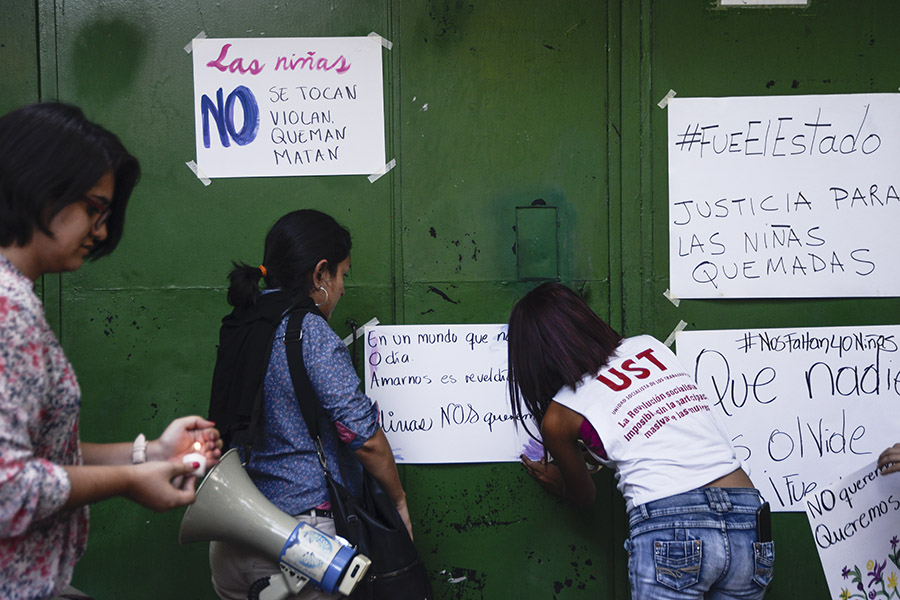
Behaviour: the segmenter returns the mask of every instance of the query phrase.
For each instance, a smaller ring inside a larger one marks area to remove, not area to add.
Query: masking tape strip
[[[379,324],[379,320],[375,317],[356,330],[356,337],[352,334],[343,339],[344,346],[349,346],[355,339],[361,337],[364,333],[365,328],[373,326]]]
[[[680,304],[680,299],[676,297],[671,293],[669,289],[665,290],[665,291],[663,295],[677,308]]]
[[[383,168],[376,172],[368,176],[368,180],[373,183],[395,167],[396,163],[396,159],[391,159]]]
[[[194,161],[190,161],[185,163],[194,173],[201,182],[206,186],[210,185],[211,181],[200,169],[198,165]]]
[[[675,340],[678,334],[686,328],[687,324],[685,321],[681,320],[664,342],[665,346],[670,347]]]
[[[184,47],[184,51],[189,54],[192,52],[193,42],[199,39],[206,39],[207,35],[204,30],[200,32]]]
[[[664,109],[672,99],[676,96],[676,92],[670,89],[668,93],[663,97],[663,99],[658,102],[658,106],[662,109]]]
[[[384,38],[375,32],[370,32],[367,37],[373,39],[377,38],[380,42],[382,46],[388,50],[392,50],[392,42]]]

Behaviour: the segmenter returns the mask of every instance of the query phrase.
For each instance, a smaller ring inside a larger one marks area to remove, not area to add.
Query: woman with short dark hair
[[[579,505],[592,503],[596,492],[589,464],[612,467],[628,508],[630,536],[626,542],[633,599],[761,599],[773,573],[774,546],[768,534],[768,508],[747,476],[711,403],[666,346],[646,335],[623,339],[571,290],[560,283],[545,283],[532,290],[514,307],[508,323],[509,387],[513,413],[519,417],[526,409],[539,424],[544,446],[554,461],[521,459],[527,470],[546,489]]]
[[[4,116],[0,121],[0,247],[27,246],[36,232],[50,236],[49,221],[67,206],[90,199],[87,192],[106,174],[111,174],[112,192],[107,205],[102,208],[88,203],[89,212],[103,211],[104,236],[95,238],[87,255],[94,259],[107,255],[115,249],[122,237],[127,203],[140,175],[139,163],[122,145],[116,136],[100,126],[86,119],[79,108],[61,103],[42,103],[23,107]]]
[[[250,478],[268,500],[283,511],[333,536],[335,532],[327,483],[294,389],[288,353],[299,353],[317,402],[323,407],[318,430],[329,473],[359,498],[361,490],[363,467],[375,477],[393,501],[411,536],[412,532],[406,500],[390,445],[378,422],[378,407],[362,392],[346,346],[327,323],[344,292],[344,279],[350,268],[351,234],[330,216],[312,209],[290,212],[279,219],[266,236],[262,265],[235,264],[229,278],[228,301],[235,309],[223,319],[211,395],[210,418],[222,423],[225,443],[241,449]],[[221,598],[229,600],[247,599],[248,590],[258,581],[279,573],[277,560],[224,542],[211,542],[210,552],[213,586]],[[254,398],[261,384],[264,391],[260,422],[265,424],[262,432],[247,431],[254,419],[248,411],[239,419],[243,398]],[[296,598],[338,598],[308,586]],[[288,330],[291,311],[301,310],[300,331]],[[251,440],[249,461],[245,443]]]
[[[193,471],[200,464],[183,464],[181,458],[198,446],[212,465],[219,455],[218,434],[211,422],[196,416],[173,420],[159,439],[147,443],[142,434],[134,443],[106,444],[82,443],[77,430],[82,396],[73,369],[45,318],[41,302],[33,290],[33,282],[43,275],[78,270],[86,257],[97,258],[111,253],[121,238],[127,202],[140,174],[138,163],[111,132],[87,120],[78,108],[58,103],[44,103],[23,107],[0,118],[0,365],[0,597],[9,600],[48,598],[65,589],[87,544],[88,504],[120,495],[159,512],[193,502]]]

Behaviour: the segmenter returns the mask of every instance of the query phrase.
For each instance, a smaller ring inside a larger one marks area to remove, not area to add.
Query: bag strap
[[[309,378],[308,372],[303,361],[302,352],[302,340],[303,336],[302,321],[309,310],[299,310],[292,313],[287,324],[284,341],[288,364],[294,390],[300,409],[309,432],[315,444],[319,461],[326,476],[330,477],[325,458],[320,436],[321,432],[320,421],[323,410]]]

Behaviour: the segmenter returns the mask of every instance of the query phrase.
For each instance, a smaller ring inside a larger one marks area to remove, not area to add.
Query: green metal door
[[[0,101],[4,110],[39,98],[71,101],[118,134],[142,162],[144,175],[131,203],[125,237],[115,255],[72,274],[44,278],[46,308],[78,373],[84,396],[82,438],[92,441],[127,441],[142,431],[154,437],[174,415],[205,411],[230,260],[261,261],[263,235],[279,215],[299,207],[328,211],[349,228],[354,238],[353,269],[331,324],[342,337],[374,316],[386,324],[505,322],[513,302],[541,278],[558,278],[582,291],[599,314],[629,336],[646,331],[664,340],[682,318],[691,329],[889,324],[900,315],[897,299],[682,301],[678,309],[662,296],[668,285],[666,112],[655,105],[671,88],[683,96],[855,93],[895,91],[898,80],[896,24],[900,11],[896,3],[814,0],[805,8],[722,8],[711,0],[601,2],[597,0],[432,2],[337,0],[328,3],[147,0],[9,0],[0,28]],[[384,54],[387,156],[398,166],[373,184],[364,177],[221,178],[205,188],[183,163],[194,158],[191,61],[184,46],[201,31],[210,37],[365,36],[373,30],[394,43]],[[518,464],[402,466],[419,548],[441,598],[628,598],[625,509],[609,472],[597,474],[598,500],[591,509],[577,510],[544,493]],[[212,598],[205,545],[177,546],[178,511],[160,516],[120,499],[93,506],[89,549],[75,571],[75,584],[99,598]],[[805,516],[780,514],[774,520],[779,567],[769,598],[821,598],[828,594]]]
[[[398,323],[504,323],[515,300],[535,284],[526,277],[557,276],[584,291],[602,316],[610,313],[610,264],[615,242],[609,227],[609,141],[613,128],[608,120],[610,55],[606,47],[613,25],[606,4],[594,1],[557,2],[552,8],[543,2],[463,2],[395,3],[394,53],[400,61],[395,99],[399,154],[396,195],[399,206],[397,277]],[[438,598],[477,598],[626,597],[625,581],[614,576],[616,559],[622,560],[621,541],[614,534],[618,505],[609,474],[601,475],[597,505],[579,512],[543,492],[518,464],[407,466],[404,471],[416,529],[416,541],[432,573]],[[531,242],[536,254],[525,256],[524,247]]]

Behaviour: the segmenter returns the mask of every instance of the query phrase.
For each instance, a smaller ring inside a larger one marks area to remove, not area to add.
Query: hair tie
[[[267,276],[267,271],[265,267],[261,264],[258,268],[264,278],[265,277]]]

